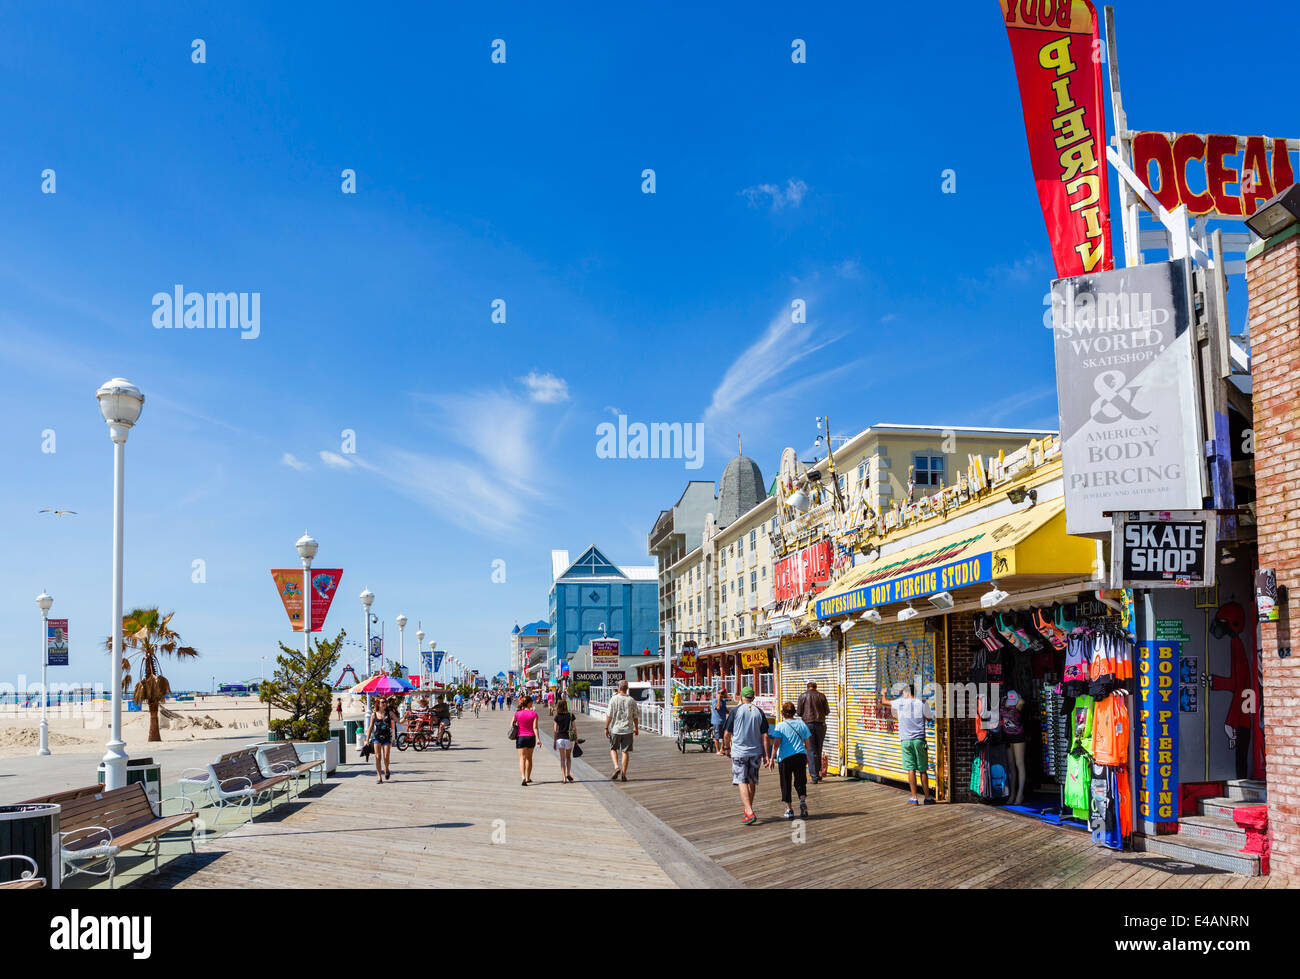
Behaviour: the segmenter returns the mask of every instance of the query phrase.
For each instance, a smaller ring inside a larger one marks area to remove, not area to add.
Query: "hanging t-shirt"
[[[1076,698],[1072,710],[1072,748],[1078,748],[1086,752],[1091,753],[1093,742],[1094,712],[1094,699],[1086,694]]]
[[[1127,703],[1124,694],[1116,692],[1096,702],[1093,723],[1093,757],[1099,763],[1107,765],[1126,765],[1128,760],[1129,727]]]

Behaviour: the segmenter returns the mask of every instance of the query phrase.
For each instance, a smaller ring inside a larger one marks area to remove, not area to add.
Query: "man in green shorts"
[[[932,804],[934,800],[929,797],[927,745],[925,739],[926,719],[932,715],[925,702],[914,698],[912,685],[904,685],[900,699],[889,702],[898,726],[903,770],[907,772],[911,795],[908,805]],[[921,797],[917,798],[917,777],[919,773],[922,785]]]

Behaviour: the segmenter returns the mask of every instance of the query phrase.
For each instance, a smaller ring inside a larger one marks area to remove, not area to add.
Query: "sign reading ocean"
[[[992,580],[993,556],[988,552],[929,569],[862,586],[849,592],[820,600],[817,604],[817,615],[819,619],[927,596],[934,593]]]

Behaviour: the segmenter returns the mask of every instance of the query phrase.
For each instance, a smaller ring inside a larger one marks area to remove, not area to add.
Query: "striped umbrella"
[[[412,684],[402,678],[379,674],[360,683],[351,688],[349,692],[354,693],[361,693],[374,696],[390,696],[408,693],[416,689]]]

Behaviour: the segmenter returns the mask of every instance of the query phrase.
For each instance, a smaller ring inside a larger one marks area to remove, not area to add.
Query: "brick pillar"
[[[1252,364],[1258,553],[1259,567],[1276,570],[1278,587],[1288,589],[1287,603],[1279,601],[1280,621],[1261,623],[1263,716],[1272,850],[1271,871],[1300,879],[1300,657],[1279,658],[1278,649],[1297,646],[1293,632],[1300,623],[1300,227],[1299,223],[1275,236],[1247,258]]]

